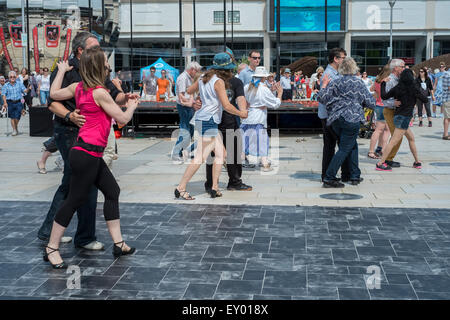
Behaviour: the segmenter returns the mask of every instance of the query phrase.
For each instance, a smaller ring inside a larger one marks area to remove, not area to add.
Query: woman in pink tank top
[[[50,261],[54,269],[63,269],[68,268],[59,255],[59,243],[75,211],[86,202],[90,188],[95,185],[103,194],[105,198],[103,211],[109,232],[114,242],[113,253],[116,257],[133,253],[136,248],[131,248],[124,243],[120,229],[119,198],[120,189],[114,177],[102,158],[104,148],[106,147],[112,118],[121,123],[129,123],[138,103],[138,99],[128,100],[127,109],[124,113],[104,87],[107,74],[106,56],[100,47],[94,47],[83,51],[80,61],[80,73],[82,81],[61,89],[62,82],[65,72],[72,69],[67,62],[58,62],[58,72],[52,84],[50,94],[51,98],[55,100],[66,100],[75,97],[77,108],[85,118],[86,122],[80,130],[77,140],[69,155],[70,166],[72,170],[69,193],[62,206],[56,214],[49,242],[44,252],[44,261]]]

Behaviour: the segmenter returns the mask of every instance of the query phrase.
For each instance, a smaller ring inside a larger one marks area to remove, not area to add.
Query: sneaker
[[[364,179],[360,177],[361,178],[355,179],[350,179],[342,180],[342,182],[348,182],[353,185],[356,185],[362,182]]]
[[[183,158],[178,156],[175,156],[171,158],[171,159],[174,164],[178,164],[180,165],[184,163],[184,162]]]
[[[390,167],[386,162],[379,165],[377,162],[376,166],[376,170],[379,171],[392,171],[392,167]]]
[[[345,187],[345,185],[337,180],[324,180],[323,183],[323,187],[326,188],[341,188]]]
[[[70,243],[72,241],[72,237],[68,236],[63,236],[60,241],[62,243]],[[42,240],[43,241],[49,241],[49,237],[38,235],[38,239]]]
[[[17,136],[18,134],[19,133],[15,130],[14,129],[11,135],[13,136]]]
[[[421,162],[414,162],[413,164],[413,168],[420,169],[422,168],[422,166]]]
[[[236,186],[232,186],[228,185],[227,188],[227,190],[234,191],[252,191],[252,187],[243,183],[240,184],[242,185]]]
[[[432,127],[432,122],[431,121],[428,123],[428,127]]]
[[[93,241],[83,246],[78,246],[76,247],[83,248],[89,250],[97,251],[105,249],[104,248],[104,244],[98,241]]]
[[[392,168],[396,168],[400,167],[400,163],[399,162],[386,160],[385,163]]]

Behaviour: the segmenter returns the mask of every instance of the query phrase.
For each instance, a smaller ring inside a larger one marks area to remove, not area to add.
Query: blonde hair
[[[391,69],[389,64],[386,64],[383,68],[382,70],[377,76],[375,80],[378,83],[380,83],[391,74]]]
[[[359,69],[354,59],[350,57],[346,57],[342,62],[340,66],[339,67],[338,72],[343,75],[354,75],[358,73],[359,71]]]
[[[105,55],[101,48],[98,46],[83,50],[80,60],[80,67],[79,69],[81,77],[83,81],[83,87],[85,90],[99,86],[103,87],[107,76],[107,72],[105,64],[106,60]]]

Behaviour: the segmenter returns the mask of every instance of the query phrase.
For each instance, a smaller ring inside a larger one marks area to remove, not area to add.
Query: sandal
[[[450,136],[443,136],[442,139],[445,140],[450,140]]]
[[[38,169],[40,174],[46,174],[47,172],[45,168],[46,167],[41,167],[39,166],[39,162],[38,160],[37,165]]]
[[[176,188],[174,192],[175,196],[177,199],[181,198],[183,200],[196,200],[186,191],[181,191]]]
[[[223,194],[218,190],[216,190],[212,189],[210,194],[211,196],[211,198],[222,197]]]
[[[373,159],[378,159],[381,158],[377,156],[375,152],[370,152],[366,155],[370,158]]]

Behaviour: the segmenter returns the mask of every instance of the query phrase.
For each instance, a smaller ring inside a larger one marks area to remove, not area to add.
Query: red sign
[[[47,47],[58,47],[60,34],[60,27],[55,25],[46,25],[45,28],[45,33],[46,43]]]
[[[405,63],[407,65],[414,65],[415,63],[415,58],[413,57],[405,57],[403,58],[399,58],[402,59]]]
[[[71,37],[71,29],[69,28],[67,29],[66,40],[66,45],[64,53],[63,61],[64,61],[68,60],[69,52]]]
[[[11,37],[14,47],[18,47],[16,48],[22,47],[22,25],[10,25],[10,33]]]
[[[4,53],[10,68],[10,70],[13,70],[13,67],[11,59],[7,48],[5,39],[4,32],[2,27],[0,27],[0,38],[2,45]]]
[[[38,29],[39,28],[35,27],[33,29],[33,40],[34,54],[35,66],[35,70],[37,73],[38,75],[40,72],[39,59],[39,55],[38,36]]]

